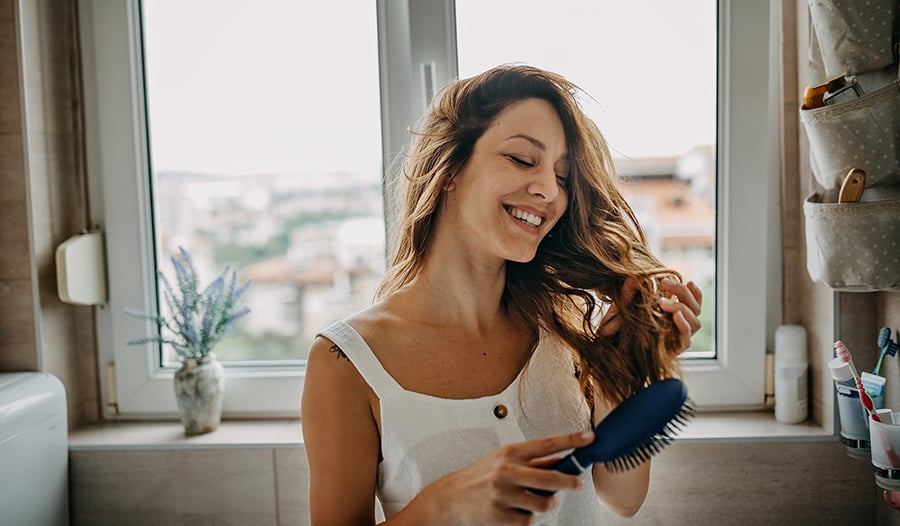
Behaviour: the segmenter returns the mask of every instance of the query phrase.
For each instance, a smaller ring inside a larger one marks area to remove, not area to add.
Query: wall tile
[[[45,118],[44,114],[42,86],[44,79],[44,71],[41,63],[40,52],[41,46],[40,21],[37,2],[30,1],[28,2],[18,2],[19,28],[20,45],[23,50],[23,56],[19,66],[24,88],[22,93],[24,113],[27,128],[35,130],[41,128]]]
[[[37,347],[35,332],[34,306],[31,280],[0,280],[0,371],[33,371],[38,370]]]
[[[848,458],[837,440],[822,442],[738,443],[710,444],[706,443],[672,444],[654,458],[649,496],[635,518],[625,520],[605,511],[604,524],[629,526],[658,525],[675,526],[700,524],[742,526],[783,524],[822,525],[874,524],[880,500],[868,462]],[[149,525],[226,524],[301,526],[308,525],[307,472],[303,448],[193,450],[70,450],[71,506],[74,525],[103,526],[109,524]]]
[[[0,279],[29,279],[31,274],[30,259],[30,241],[28,233],[28,221],[27,212],[24,203],[9,203],[0,214],[0,244],[3,248],[0,252]],[[0,207],[5,206],[4,199],[0,199]]]
[[[57,134],[68,134],[73,132],[76,119],[75,112],[77,107],[75,103],[77,94],[75,84],[77,77],[77,66],[74,23],[75,11],[75,2],[63,0],[39,0],[32,3],[36,6],[40,48],[39,54],[35,54],[41,68],[40,84],[35,85],[36,89],[32,87],[26,77],[26,93],[40,92],[43,111],[43,122],[29,122],[30,131],[41,131]]]
[[[276,524],[273,454],[271,449],[245,449],[173,450],[131,451],[70,451],[71,513],[73,525],[99,526],[127,524],[131,526],[170,526],[194,524],[233,526],[263,526]]]
[[[797,291],[790,296],[799,300],[791,306],[794,319],[806,328],[809,354],[811,408],[815,420],[830,429],[834,424],[834,415],[833,386],[827,364],[831,357],[834,331],[834,293],[823,285],[812,282],[805,270],[805,247],[801,246],[800,257],[804,270],[799,276],[795,284]]]
[[[839,299],[840,315],[840,332],[838,336],[852,353],[854,363],[859,371],[872,370],[877,360],[878,353],[877,344],[878,329],[877,324],[876,293],[840,293]]]
[[[52,268],[39,275],[39,282],[41,313],[40,335],[42,358],[42,370],[58,377],[66,387],[70,428],[86,423],[83,413],[83,403],[88,400],[99,403],[96,395],[89,380],[97,378],[95,373],[83,378],[84,368],[80,362],[84,358],[77,347],[83,344],[79,338],[79,323],[93,323],[93,317],[83,318],[76,315],[79,310],[90,310],[90,307],[76,306],[62,303],[57,296],[56,270]],[[92,355],[87,361],[92,367],[96,367],[96,360]],[[93,341],[88,347],[95,355]],[[92,325],[89,330],[93,331]]]
[[[900,291],[885,291],[877,294],[876,302],[877,316],[879,324],[879,328],[883,326],[888,326],[892,328],[895,341],[898,337],[895,331],[900,331]]]
[[[46,134],[45,139],[48,154],[50,183],[50,205],[55,212],[52,224],[53,243],[50,248],[51,256],[57,245],[71,236],[82,232],[86,227],[87,206],[86,185],[81,166],[78,151],[78,140],[74,134]]]
[[[623,519],[608,512],[603,524],[636,526],[649,525],[684,526],[701,524],[737,526],[806,525],[852,525],[875,524],[874,480],[868,462],[848,458],[837,440],[829,442],[721,444],[673,444],[653,460],[650,492],[642,509],[632,519]]]
[[[31,275],[30,258],[30,246],[27,201],[27,193],[24,166],[22,135],[17,134],[0,134],[0,184],[3,190],[0,194],[0,246],[5,247],[0,253],[0,279],[29,279]]]
[[[307,526],[310,520],[308,494],[308,468],[305,450],[300,448],[275,449],[275,463],[277,486],[279,526]]]
[[[28,129],[33,132],[67,133],[73,131],[74,115],[74,81],[75,51],[71,18],[74,14],[72,3],[55,0],[40,0],[19,3],[22,45],[25,50],[23,63],[25,112]]]
[[[100,397],[98,375],[98,362],[94,308],[85,306],[74,306],[72,315],[75,321],[75,336],[73,342],[73,348],[69,351],[76,355],[77,370],[76,375],[79,387],[78,411],[74,418],[70,418],[70,427],[81,425],[96,423],[100,422]]]
[[[50,163],[49,154],[44,134],[40,133],[28,133],[26,137],[27,157],[26,156],[31,225],[33,253],[36,253],[39,248],[49,246],[54,212],[51,206],[50,197],[50,174],[49,167]]]
[[[21,133],[21,116],[18,67],[18,53],[16,39],[15,0],[0,0],[0,134],[13,133]]]
[[[24,199],[25,181],[24,167],[25,163],[23,135],[19,132],[7,133],[0,132],[0,179],[4,184],[4,191],[0,194],[0,198],[10,201]]]
[[[75,86],[77,61],[74,40],[74,3],[57,0],[39,0],[19,3],[21,40],[25,50],[23,63],[25,112],[29,132],[70,133],[74,130],[77,92]]]
[[[71,236],[83,231],[86,226],[85,220],[86,196],[76,151],[76,140],[74,136],[37,132],[28,134],[29,183],[31,194],[35,264],[40,273],[54,266],[55,251],[57,246]]]

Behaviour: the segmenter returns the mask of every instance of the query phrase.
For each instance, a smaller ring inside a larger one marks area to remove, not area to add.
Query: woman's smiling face
[[[569,169],[567,146],[563,124],[553,106],[543,99],[531,98],[512,104],[500,113],[476,142],[471,156],[452,182],[453,190],[449,193],[444,217],[453,223],[456,235],[473,250],[485,250],[504,260],[527,262],[534,258],[540,241],[552,229],[564,212],[568,203],[566,185]]]

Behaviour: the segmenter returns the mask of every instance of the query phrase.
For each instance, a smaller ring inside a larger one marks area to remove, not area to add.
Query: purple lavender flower
[[[179,256],[173,256],[171,260],[175,273],[174,287],[162,272],[159,273],[162,299],[168,311],[168,315],[150,314],[126,308],[126,314],[152,321],[156,327],[156,333],[129,341],[129,346],[153,342],[170,345],[182,360],[196,360],[207,357],[215,345],[233,326],[237,320],[250,312],[250,308],[240,305],[239,300],[250,285],[250,280],[238,285],[236,270],[228,264],[222,273],[201,291],[196,268],[190,255],[185,249],[179,246]]]

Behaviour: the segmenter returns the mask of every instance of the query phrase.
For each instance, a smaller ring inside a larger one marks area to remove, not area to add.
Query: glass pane
[[[698,2],[587,0],[491,0],[456,0],[459,77],[467,77],[502,63],[525,62],[557,72],[579,85],[590,97],[581,102],[603,132],[615,157],[619,175],[623,177],[625,194],[645,229],[653,250],[663,261],[700,285],[704,293],[703,329],[694,338],[689,357],[714,357],[715,237],[717,69],[717,9],[715,1]]]
[[[303,360],[316,330],[370,303],[375,287],[384,270],[384,238],[381,181],[381,135],[375,2],[368,0],[346,0],[322,2],[219,0],[144,0],[142,7],[146,90],[158,265],[169,277],[173,273],[169,258],[182,246],[193,256],[203,284],[213,280],[229,263],[239,270],[239,280],[253,280],[245,300],[252,311],[215,350],[221,360],[233,362],[260,361],[268,363]],[[164,348],[164,363],[175,360],[170,350]]]

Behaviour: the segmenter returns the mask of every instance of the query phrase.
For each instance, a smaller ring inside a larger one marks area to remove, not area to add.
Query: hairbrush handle
[[[577,448],[561,459],[543,467],[574,475],[584,473],[592,464],[603,463],[611,472],[621,472],[637,467],[672,441],[674,435],[693,414],[693,405],[687,397],[687,389],[683,382],[675,378],[667,378],[652,383],[625,399],[604,418],[594,429],[594,439],[591,444]],[[531,489],[535,494],[548,495],[554,493],[545,490]]]
[[[549,469],[572,475],[579,475],[586,471],[589,466],[582,466],[578,461],[573,452],[567,455],[561,459],[545,467],[545,469]],[[556,492],[547,490],[535,489],[532,488],[528,490],[538,495],[545,496],[553,495]]]

